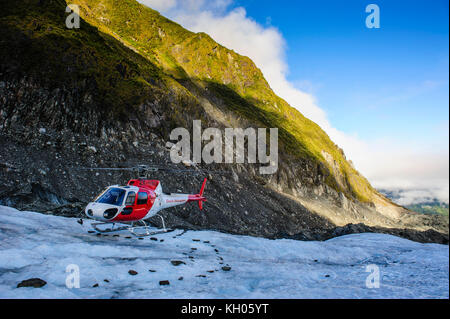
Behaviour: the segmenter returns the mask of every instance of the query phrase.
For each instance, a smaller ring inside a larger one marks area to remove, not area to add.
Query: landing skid
[[[161,218],[162,222],[163,228],[162,230],[156,231],[151,232],[146,222],[142,220],[136,223],[143,223],[143,226],[135,226],[135,222],[131,222],[131,226],[125,226],[115,227],[115,223],[106,222],[104,223],[92,223],[91,225],[96,232],[101,233],[111,233],[120,231],[127,230],[132,234],[137,237],[143,237],[166,233],[174,231],[171,229],[166,229],[165,225],[164,220],[161,215],[156,215]],[[112,224],[111,228],[102,229],[97,226],[104,225],[110,225]],[[142,233],[141,230],[145,230]]]

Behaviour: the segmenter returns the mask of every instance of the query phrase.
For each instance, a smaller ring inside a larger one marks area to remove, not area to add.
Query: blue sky
[[[339,1],[284,1],[239,0],[232,5],[245,7],[247,15],[261,24],[274,26],[280,30],[287,43],[286,57],[289,68],[288,80],[298,87],[315,95],[320,105],[327,113],[330,121],[337,129],[351,134],[356,133],[363,138],[385,137],[408,138],[445,147],[449,141],[444,132],[449,117],[448,108],[449,49],[448,42],[448,1],[345,1],[345,6]],[[369,29],[365,27],[365,6],[370,3],[376,3],[380,8],[380,29]]]
[[[449,192],[449,71],[448,1],[402,1],[322,0],[309,1],[227,0],[139,0],[190,30],[196,32],[206,32],[219,43],[243,55],[249,56],[262,71],[275,93],[323,128],[335,143],[342,147],[357,169],[377,188],[410,191],[411,196],[401,203],[419,201],[418,194],[422,194],[422,199],[435,197],[448,202]],[[380,10],[380,29],[366,28],[366,5],[376,3]]]

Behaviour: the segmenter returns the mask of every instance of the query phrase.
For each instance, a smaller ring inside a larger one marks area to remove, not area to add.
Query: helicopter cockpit
[[[125,190],[117,187],[113,187],[108,189],[99,197],[99,198],[95,200],[96,203],[100,203],[112,205],[117,206],[122,206],[122,205],[126,192]]]
[[[88,204],[85,210],[87,216],[94,219],[99,220],[110,220],[117,216],[118,213],[121,212],[125,215],[132,212],[132,210],[127,209],[126,206],[130,206],[134,204],[136,194],[139,189],[137,187],[129,186],[120,186],[116,185],[108,188],[97,197],[94,201]]]

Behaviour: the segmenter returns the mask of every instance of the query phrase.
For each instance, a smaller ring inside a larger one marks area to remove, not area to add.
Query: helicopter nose
[[[85,213],[88,217],[93,219],[106,221],[111,220],[118,214],[119,210],[118,208],[112,207],[110,205],[95,203],[89,203],[85,210]]]

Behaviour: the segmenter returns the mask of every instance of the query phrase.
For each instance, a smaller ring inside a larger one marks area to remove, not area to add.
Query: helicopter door
[[[122,211],[122,215],[131,215],[132,211],[133,213],[133,207],[131,207],[135,204],[136,194],[136,193],[132,191],[130,192],[129,192],[127,197],[125,201],[125,206],[126,206]]]
[[[145,217],[145,216],[149,210],[148,204],[149,198],[149,196],[147,192],[138,192],[137,196],[136,205],[134,210],[134,214],[137,218],[141,218]]]

